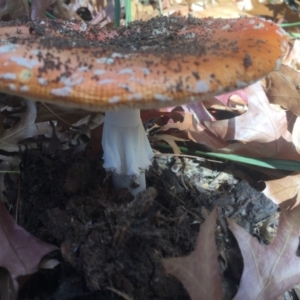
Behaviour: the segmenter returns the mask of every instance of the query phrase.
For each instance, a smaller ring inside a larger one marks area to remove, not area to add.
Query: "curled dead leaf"
[[[266,186],[266,187],[263,191],[264,194],[270,199],[277,204],[280,204],[290,199],[295,199],[294,207],[300,204],[300,174],[299,172],[295,172],[290,175],[282,178],[268,181],[265,182]]]

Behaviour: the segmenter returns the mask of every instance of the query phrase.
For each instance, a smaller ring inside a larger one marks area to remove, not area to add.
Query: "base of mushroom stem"
[[[121,175],[114,172],[113,171],[112,176],[113,184],[115,189],[121,189],[125,188],[129,190],[130,191],[132,195],[136,197],[137,194],[145,190],[146,190],[145,172],[143,172],[138,176],[131,176]]]

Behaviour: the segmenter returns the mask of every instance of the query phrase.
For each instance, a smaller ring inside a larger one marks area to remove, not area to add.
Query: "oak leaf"
[[[300,113],[299,100],[300,100],[299,87],[300,73],[288,66],[282,65],[278,71],[274,71],[269,74],[266,80],[266,94],[271,103],[278,104],[291,111],[296,115],[300,117]]]
[[[300,282],[300,258],[295,255],[298,247],[299,241],[300,217],[300,207],[291,210],[288,202],[281,206],[281,211],[277,233],[272,243],[266,246],[261,244],[245,230],[232,221],[228,220],[230,229],[237,239],[244,261],[244,268],[239,288],[234,300],[273,300],[280,296],[285,292]]]
[[[17,290],[22,277],[30,275],[38,271],[39,264],[44,255],[50,252],[58,249],[56,246],[43,242],[26,231],[16,223],[5,207],[4,203],[0,201],[0,238],[1,242],[0,247],[0,267],[6,268],[9,272],[13,282],[15,290]]]
[[[272,300],[276,299],[282,295],[288,290],[300,282],[300,258],[296,256],[299,240],[300,218],[300,205],[292,210],[290,200],[281,205],[281,211],[278,229],[275,237],[271,244],[267,245],[262,245],[244,229],[228,218],[229,227],[237,240],[244,260],[244,267],[238,291],[233,300]],[[196,248],[190,255],[183,257],[167,259],[162,262],[166,271],[179,279],[188,292],[192,300],[213,299],[222,299],[222,288],[217,257],[218,253],[216,248],[214,236],[214,231],[216,219],[216,210],[214,209],[212,213],[202,225],[197,241]]]
[[[300,202],[300,193],[299,195],[300,187],[300,174],[299,172],[295,172],[291,174],[282,178],[268,181],[265,182],[266,186],[266,187],[263,191],[264,194],[275,203],[279,204],[293,198],[294,199],[296,200],[294,206],[298,205]]]
[[[21,18],[25,16],[26,14],[28,17],[29,10],[27,1],[23,0],[0,0],[0,17],[9,14],[12,19],[17,18]]]
[[[215,241],[216,210],[215,208],[202,225],[198,236],[195,249],[192,253],[185,257],[171,258],[163,260],[163,265],[167,273],[171,274],[181,281],[184,286],[193,300],[202,300],[212,299],[217,300],[222,299],[222,285],[220,273],[220,269],[217,258],[218,254]]]
[[[295,148],[292,142],[292,136],[289,130],[290,123],[293,117],[292,113],[281,110],[275,110],[270,104],[264,92],[259,82],[246,88],[248,96],[249,108],[247,112],[240,116],[230,119],[211,122],[205,122],[205,126],[221,140],[229,144],[222,149],[217,149],[223,152],[232,153],[253,157],[266,158],[281,158],[293,160],[300,160],[300,157]]]

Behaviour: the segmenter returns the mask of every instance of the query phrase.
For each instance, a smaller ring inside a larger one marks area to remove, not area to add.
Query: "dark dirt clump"
[[[55,269],[43,270],[32,276],[22,288],[19,295],[19,300],[46,299],[64,300],[71,299],[158,299],[190,299],[183,287],[178,280],[165,274],[161,262],[163,258],[187,255],[193,250],[200,226],[215,205],[219,205],[219,228],[216,232],[216,241],[224,256],[220,256],[220,269],[223,279],[223,286],[226,299],[231,299],[236,292],[243,266],[242,258],[234,238],[226,226],[225,216],[229,216],[253,234],[257,222],[276,212],[277,207],[261,194],[252,189],[244,180],[234,186],[225,183],[216,191],[207,191],[198,187],[195,183],[199,178],[178,177],[169,168],[161,169],[155,162],[146,177],[150,188],[134,200],[127,190],[117,191],[112,190],[110,179],[102,167],[101,158],[90,158],[83,153],[66,155],[51,155],[41,148],[36,150],[25,150],[22,155],[19,203],[16,203],[18,184],[7,175],[6,180],[6,193],[10,205],[18,210],[20,225],[43,241],[57,245],[62,250],[49,255],[61,261]]]

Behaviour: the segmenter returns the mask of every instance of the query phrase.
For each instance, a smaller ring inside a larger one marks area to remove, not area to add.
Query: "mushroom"
[[[72,23],[65,21],[20,21],[1,23],[0,32],[0,91],[39,101],[94,111],[106,111],[103,136],[104,167],[112,172],[115,188],[127,187],[135,194],[146,187],[144,171],[149,167],[153,154],[140,118],[140,109],[155,108],[178,105],[192,101],[199,101],[215,95],[242,88],[256,81],[279,67],[281,59],[287,48],[287,38],[283,30],[273,23],[259,18],[220,19],[206,18],[202,19],[175,17],[158,17],[145,22],[133,22],[129,26],[116,29],[106,29],[79,23]]]

